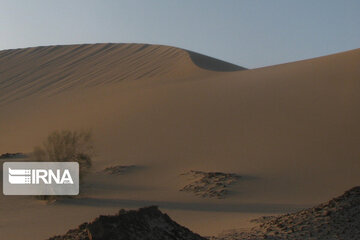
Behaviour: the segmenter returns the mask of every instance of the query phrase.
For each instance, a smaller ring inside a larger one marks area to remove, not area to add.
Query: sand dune
[[[241,67],[196,53],[172,47],[146,44],[90,44],[86,45],[77,45],[59,46],[39,47],[0,51],[0,69],[2,76],[0,83],[0,103],[23,98],[29,96],[43,94],[48,95],[76,88],[110,84],[139,79],[169,79],[174,80],[204,74],[199,68],[210,70],[222,71],[241,70]]]
[[[82,203],[90,199],[94,204],[78,206],[76,200],[45,207],[31,198],[15,197],[0,197],[0,230],[13,239],[21,239],[26,235],[14,231],[16,225],[20,223],[35,236],[45,238],[64,231],[83,221],[100,214],[111,213],[122,207],[141,207],[143,203],[160,205],[176,221],[203,235],[212,235],[226,228],[233,228],[256,216],[289,211],[322,202],[358,184],[360,179],[359,145],[360,127],[360,49],[308,60],[250,70],[245,69],[184,50],[165,46],[130,44],[97,44],[91,45],[56,46],[0,51],[0,153],[13,152],[30,152],[34,146],[40,144],[49,132],[58,129],[78,129],[91,128],[94,134],[96,153],[94,172],[116,165],[135,165],[144,166],[141,170],[120,176],[101,175],[90,177]],[[192,170],[210,172],[230,172],[243,176],[227,199],[200,199],[187,193],[178,191],[184,184],[178,175]],[[16,211],[28,214],[36,210],[42,224],[49,223],[49,229],[43,230],[11,216],[10,209],[14,202],[18,203]],[[205,210],[198,210],[197,206],[203,206]],[[60,212],[56,219],[51,215]],[[62,225],[56,223],[67,221]]]

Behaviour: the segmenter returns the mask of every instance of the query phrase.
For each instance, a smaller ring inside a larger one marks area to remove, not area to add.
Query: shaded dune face
[[[81,45],[53,46],[0,51],[0,70],[1,74],[0,85],[0,103],[13,101],[30,95],[58,93],[69,89],[118,83],[122,81],[127,81],[143,79],[170,79],[174,80],[191,76],[205,74],[202,68],[213,71],[231,71],[244,69],[235,65],[196,53],[172,47],[146,44],[85,44]]]
[[[188,53],[193,63],[200,67],[208,70],[226,72],[245,70],[246,68],[238,66],[237,65],[226,62],[207,56],[190,51],[188,51]]]

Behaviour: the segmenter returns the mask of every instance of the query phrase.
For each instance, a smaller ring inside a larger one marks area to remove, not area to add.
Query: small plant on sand
[[[78,162],[80,167],[80,179],[88,172],[92,165],[93,147],[92,139],[92,135],[90,131],[76,131],[64,130],[62,131],[55,131],[51,133],[43,143],[42,146],[38,146],[34,148],[33,154],[33,158],[35,161],[58,162]],[[51,200],[55,197],[48,196],[39,196],[36,198],[43,200]]]

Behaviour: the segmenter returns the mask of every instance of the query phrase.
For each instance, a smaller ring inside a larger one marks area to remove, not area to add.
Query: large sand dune
[[[250,70],[181,49],[163,46],[131,44],[97,44],[44,47],[0,51],[0,152],[30,152],[35,145],[39,145],[49,132],[58,129],[93,129],[96,150],[95,171],[117,164],[142,166],[141,170],[121,176],[94,175],[90,176],[82,199],[65,201],[47,207],[30,198],[0,196],[0,231],[13,239],[21,239],[27,235],[14,231],[19,223],[37,239],[52,236],[99,214],[111,213],[122,207],[138,207],[156,203],[178,222],[203,235],[215,234],[225,228],[233,228],[258,215],[286,212],[325,201],[360,183],[360,153],[360,49],[303,61]],[[178,175],[191,170],[232,172],[243,176],[227,199],[202,199],[179,190],[184,184]],[[26,223],[34,212],[39,216],[39,223]],[[46,222],[48,228],[40,228]]]
[[[14,100],[34,95],[59,93],[69,89],[118,83],[124,81],[143,79],[170,79],[174,80],[202,75],[199,67],[210,70],[225,71],[238,70],[243,69],[235,65],[192,52],[172,47],[155,45],[141,44],[91,44],[87,45],[79,45],[57,46],[39,47],[0,51],[0,70],[2,74],[0,89],[1,103],[5,103]]]

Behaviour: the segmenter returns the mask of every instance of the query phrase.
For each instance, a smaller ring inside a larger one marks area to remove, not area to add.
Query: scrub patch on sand
[[[25,154],[20,152],[16,153],[8,153],[0,154],[0,159],[12,159],[25,158],[29,157]]]
[[[107,174],[114,175],[122,175],[127,173],[132,172],[140,168],[139,166],[133,165],[114,165],[116,166],[111,166],[104,169],[103,172]]]
[[[179,190],[181,191],[193,193],[197,196],[204,198],[216,198],[221,199],[226,197],[229,193],[229,186],[234,184],[238,182],[241,177],[240,175],[234,173],[212,172],[197,171],[191,170],[192,171],[182,174],[182,176],[188,176],[191,182]]]

